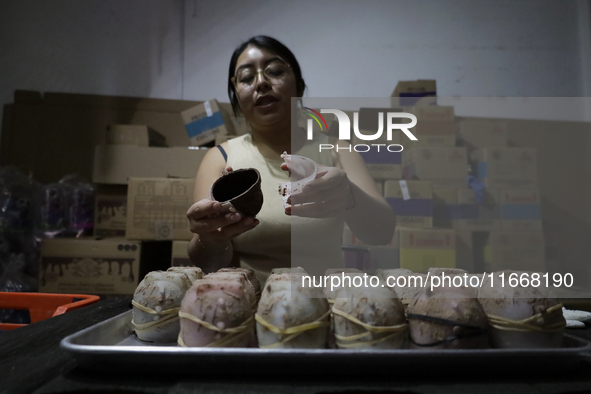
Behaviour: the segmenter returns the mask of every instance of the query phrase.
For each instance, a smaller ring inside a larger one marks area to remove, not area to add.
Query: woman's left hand
[[[340,168],[318,165],[315,179],[304,186],[303,192],[291,195],[287,202],[291,205],[285,209],[285,214],[290,215],[314,218],[322,218],[333,217],[342,215],[345,210],[353,207],[354,203],[352,195],[350,182],[345,171]],[[288,171],[288,166],[285,163],[281,165],[282,170]]]

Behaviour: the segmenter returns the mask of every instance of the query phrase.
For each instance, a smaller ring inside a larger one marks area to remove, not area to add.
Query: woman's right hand
[[[246,217],[235,211],[231,205],[224,206],[219,202],[207,199],[203,199],[192,205],[187,212],[187,216],[190,222],[190,231],[199,235],[200,242],[205,245],[210,244],[222,244],[227,243],[237,236],[255,227],[260,223],[257,219],[250,217]]]

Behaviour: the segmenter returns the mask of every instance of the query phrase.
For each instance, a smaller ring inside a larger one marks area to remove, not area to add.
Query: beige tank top
[[[259,280],[265,281],[272,269],[278,267],[302,266],[310,275],[323,275],[326,268],[343,267],[341,243],[344,221],[340,218],[317,219],[285,215],[283,201],[278,192],[279,183],[290,181],[288,172],[281,170],[280,166],[284,161],[279,156],[276,161],[264,158],[253,144],[252,135],[248,134],[228,141],[227,164],[234,169],[247,168],[255,168],[261,173],[261,185],[264,199],[263,206],[257,218],[260,222],[257,227],[240,235],[233,240],[233,247],[239,258],[241,266],[253,269]],[[307,157],[322,165],[333,166],[330,151],[318,152],[318,143],[328,143],[328,137],[321,135],[311,144],[306,145],[296,154]]]

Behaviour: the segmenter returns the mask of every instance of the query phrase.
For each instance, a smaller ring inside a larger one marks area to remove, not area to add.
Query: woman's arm
[[[354,234],[362,241],[370,245],[381,245],[389,243],[393,237],[395,226],[395,214],[378,190],[375,182],[370,175],[363,160],[359,154],[353,151],[349,152],[350,146],[346,141],[335,141],[333,145],[338,144],[339,148],[338,152],[332,151],[334,167],[330,167],[319,165],[315,180],[307,184],[301,193],[292,195],[288,200],[290,207],[286,208],[286,214],[299,216],[320,218],[325,217],[342,216]],[[283,164],[281,169],[288,170],[287,165]]]
[[[378,189],[374,180],[369,173],[362,157],[355,151],[349,152],[349,142],[338,140],[339,152],[334,152],[333,161],[336,167],[342,169],[346,174],[350,182],[350,191],[354,204],[352,208],[344,210],[344,219],[351,230],[360,240],[370,245],[384,245],[392,240],[395,228],[396,218],[394,212]]]
[[[228,208],[224,208],[221,203],[209,200],[209,193],[212,185],[220,176],[226,167],[226,163],[219,149],[215,148],[208,151],[199,167],[195,182],[194,199],[195,203],[188,209],[187,216],[190,221],[190,227],[194,235],[188,246],[188,251],[191,261],[206,272],[212,272],[230,265],[233,257],[233,249],[231,241],[235,236],[255,227],[258,223],[256,219],[244,217],[238,213],[229,211]],[[227,150],[227,143],[222,143],[221,147]]]

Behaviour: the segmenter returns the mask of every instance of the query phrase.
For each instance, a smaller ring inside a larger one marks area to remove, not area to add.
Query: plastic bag
[[[68,175],[60,180],[59,184],[64,187],[66,194],[67,207],[68,207],[66,215],[67,219],[66,233],[70,236],[79,237],[92,235],[94,224],[94,211],[95,189],[93,185],[78,175]]]

